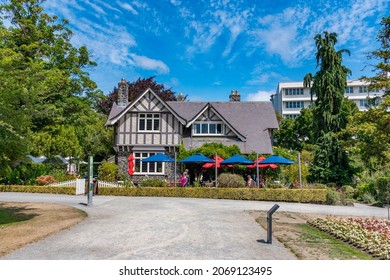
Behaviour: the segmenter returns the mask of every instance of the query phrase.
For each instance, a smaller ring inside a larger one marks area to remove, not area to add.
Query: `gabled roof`
[[[198,102],[164,101],[156,94],[152,90],[148,89],[135,100],[126,107],[120,107],[114,104],[112,108],[106,125],[113,125],[127,112],[149,91],[184,125],[189,127],[208,109],[212,110],[238,137],[241,141],[236,141],[232,139],[222,139],[221,143],[228,145],[237,144],[243,153],[247,153],[254,151],[261,153],[272,153],[272,147],[271,140],[269,136],[269,129],[279,129],[274,109],[271,102],[266,101],[262,102]],[[185,146],[202,145],[202,141],[211,141],[213,140],[197,138],[199,139],[183,139]],[[189,145],[185,143],[189,141],[194,141]]]
[[[172,108],[186,120],[187,124],[196,120],[195,117],[200,115],[199,112],[204,109],[207,104],[210,104],[210,108],[228,125],[235,131],[242,142],[234,143],[239,146],[242,152],[258,151],[264,153],[272,153],[272,147],[268,129],[279,129],[274,109],[271,102],[186,102],[177,102],[172,101],[167,102]],[[231,141],[225,141],[224,144],[231,145]],[[201,141],[199,141],[199,146],[201,146]]]
[[[177,102],[170,101],[168,102],[173,109],[177,112],[184,114],[183,118],[186,120],[186,127],[190,127],[207,109],[211,110],[239,137],[241,141],[245,141],[245,137],[238,131],[236,127],[232,126],[221,113],[216,110],[213,105],[213,104],[217,102]],[[228,103],[226,102],[219,102],[222,103]]]
[[[137,97],[134,101],[130,103],[126,106],[119,106],[114,102],[113,106],[110,112],[106,125],[107,126],[113,125],[125,114],[136,104],[149,92],[153,94],[157,99],[160,102],[184,125],[185,125],[185,120],[179,115],[163,100],[152,90],[149,87],[148,89]]]

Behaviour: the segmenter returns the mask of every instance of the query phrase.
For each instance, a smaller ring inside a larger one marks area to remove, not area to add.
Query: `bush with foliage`
[[[146,179],[141,181],[141,186],[144,187],[165,187],[167,186],[167,182],[165,180],[161,179]]]
[[[241,188],[245,187],[245,181],[243,177],[239,175],[235,174],[223,173],[218,176],[218,187],[223,188]]]
[[[281,201],[307,203],[316,203],[325,204],[328,190],[324,189],[279,189],[257,188],[212,188],[208,187],[198,188],[186,188],[176,187],[178,188],[167,187],[163,188],[159,187],[148,187],[126,188],[99,188],[99,195],[135,196],[160,197],[184,197],[199,198],[222,199],[247,200],[262,201]]]
[[[99,187],[99,195],[124,196],[167,197],[182,197],[199,198],[222,199],[265,201],[280,201],[306,203],[316,203],[325,204],[328,190],[324,189],[279,189],[257,188],[183,188],[179,187],[175,188],[169,187],[133,187],[129,188],[123,187]],[[0,185],[0,192],[18,192],[41,193],[66,194],[75,194],[75,187],[60,187],[38,186],[20,186]]]
[[[5,185],[1,186],[0,184],[0,192],[13,192],[34,193],[41,193],[60,194],[75,195],[75,187],[69,186],[71,187],[63,187],[43,186],[23,186]]]
[[[335,190],[331,188],[329,188],[326,197],[326,203],[330,205],[335,205],[339,203],[341,199],[340,194],[340,193]]]
[[[342,186],[341,191],[343,195],[344,198],[347,199],[351,199],[353,198],[355,193],[355,189],[351,186],[347,185],[343,185],[345,186]]]
[[[118,175],[118,171],[119,169],[118,165],[115,164],[110,162],[105,162],[101,164],[98,169],[98,176],[99,180],[101,180],[111,182],[115,181]]]
[[[54,183],[58,182],[57,181],[54,176],[48,175],[42,175],[36,178],[36,180],[38,185],[43,186],[48,185]]]
[[[8,166],[2,170],[0,170],[0,183],[9,184],[14,184],[31,185],[36,184],[36,178],[42,175],[49,174],[52,169],[52,166],[48,164],[41,164],[30,162],[22,162],[16,166],[12,168]]]
[[[357,199],[367,202],[376,203],[381,204],[379,205],[387,204],[387,200],[390,196],[390,170],[385,169],[364,177],[361,181],[357,187],[356,191],[356,195]]]

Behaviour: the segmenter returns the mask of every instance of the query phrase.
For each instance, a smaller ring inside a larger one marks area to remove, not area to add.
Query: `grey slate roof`
[[[275,112],[271,102],[176,102],[172,101],[166,103],[187,121],[192,120],[199,112],[203,108],[208,104],[224,118],[226,122],[236,129],[239,133],[245,137],[247,141],[237,141],[222,139],[220,141],[215,137],[194,140],[193,138],[184,139],[184,145],[188,148],[195,148],[199,147],[205,142],[212,142],[210,141],[220,142],[225,145],[237,144],[243,153],[249,153],[253,151],[266,154],[272,154],[272,147],[268,129],[279,129]]]
[[[242,153],[249,153],[253,151],[264,154],[272,154],[272,145],[268,129],[279,129],[275,112],[271,102],[189,102],[171,101],[165,102],[170,111],[175,114],[176,117],[181,118],[181,123],[189,126],[204,109],[210,108],[214,109],[217,113],[238,135],[237,139],[222,137],[188,137],[183,139],[184,144],[187,149],[196,148],[207,142],[219,142],[228,146],[235,144],[239,146]],[[119,116],[131,107],[131,103],[124,107],[119,107],[114,103],[109,115],[106,125],[112,125],[116,123]]]
[[[122,112],[125,108],[126,107],[121,106],[117,106],[116,102],[114,102],[112,108],[111,108],[109,116],[105,125],[107,126],[112,124],[111,121],[114,118]]]

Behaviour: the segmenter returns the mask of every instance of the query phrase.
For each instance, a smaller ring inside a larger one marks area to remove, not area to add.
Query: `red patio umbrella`
[[[216,167],[218,168],[222,168],[221,167],[220,163],[224,160],[223,158],[217,155],[217,156],[213,158],[214,162],[214,163],[207,163],[202,166],[202,168],[208,169],[209,168],[215,168],[215,167],[215,161],[217,165]],[[226,165],[224,166],[231,167],[232,167],[232,165]]]
[[[128,173],[131,177],[134,174],[135,170],[135,159],[133,153],[131,153],[128,158]]]
[[[258,167],[261,168],[270,168],[274,169],[279,167],[275,164],[261,164],[261,160],[262,161],[266,158],[264,157],[259,157],[258,160]],[[256,162],[252,165],[247,165],[247,168],[256,168]]]

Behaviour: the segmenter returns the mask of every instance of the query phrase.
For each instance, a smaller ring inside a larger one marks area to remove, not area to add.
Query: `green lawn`
[[[325,233],[309,225],[305,224],[299,224],[297,225],[301,230],[301,238],[304,240],[308,247],[315,247],[322,248],[322,251],[326,253],[331,259],[350,260],[356,259],[363,260],[369,260],[373,258],[367,254],[352,246],[332,237]]]
[[[26,221],[31,219],[36,215],[34,214],[26,214],[22,211],[24,211],[27,209],[24,207],[4,207],[4,205],[0,204],[0,226],[7,226]]]

